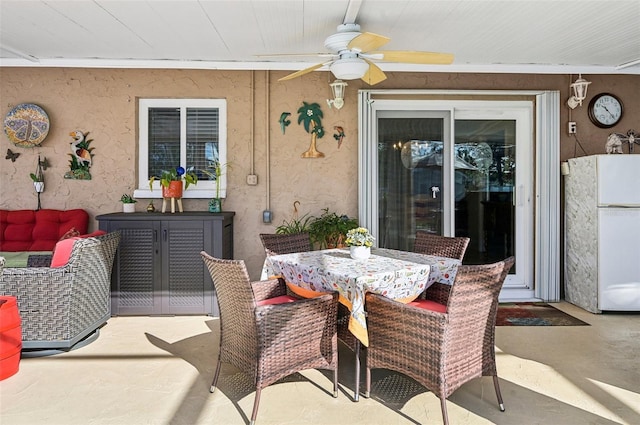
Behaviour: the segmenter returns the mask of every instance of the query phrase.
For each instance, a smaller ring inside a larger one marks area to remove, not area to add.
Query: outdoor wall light
[[[337,109],[341,109],[344,104],[344,96],[345,88],[348,84],[344,81],[337,79],[333,83],[329,84],[331,88],[334,99],[327,99],[327,102],[330,108],[333,106]]]
[[[568,99],[567,104],[569,108],[574,109],[578,106],[582,106],[582,101],[586,98],[588,85],[592,83],[582,78],[580,73],[578,79],[573,83],[570,86],[574,94]]]

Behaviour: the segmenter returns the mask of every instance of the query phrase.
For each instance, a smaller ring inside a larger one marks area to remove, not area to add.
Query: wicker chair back
[[[423,230],[418,230],[416,233],[416,238],[414,248],[414,252],[430,255],[452,258],[458,259],[462,261],[468,245],[471,239],[467,237],[450,237],[433,234]]]
[[[308,233],[284,234],[266,234],[264,233],[259,235],[267,255],[276,254],[284,254],[309,251],[311,248],[310,237]]]

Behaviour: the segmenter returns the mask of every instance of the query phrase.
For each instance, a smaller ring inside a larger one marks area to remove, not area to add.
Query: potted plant
[[[207,175],[211,179],[215,179],[216,185],[216,196],[209,201],[209,212],[221,212],[222,208],[222,201],[220,195],[220,183],[221,177],[223,173],[223,168],[228,167],[228,164],[222,164],[217,160],[210,162],[210,165],[211,170],[202,170],[203,173]]]
[[[44,192],[44,176],[43,172],[46,162],[46,158],[42,161],[39,155],[37,165],[35,173],[30,173],[30,177],[33,182],[35,190],[38,194]]]
[[[348,231],[358,227],[358,223],[357,219],[348,217],[347,215],[339,215],[334,212],[330,212],[328,208],[325,208],[323,213],[318,217],[313,218],[309,224],[309,231],[312,242],[319,244],[320,248],[333,248],[343,246],[346,235]]]
[[[346,235],[345,243],[350,249],[350,254],[353,259],[360,260],[366,259],[370,257],[370,249],[373,245],[375,239],[367,229],[363,227],[358,227],[348,231]]]
[[[192,170],[186,171],[183,167],[179,166],[167,171],[162,171],[160,178],[160,183],[162,190],[162,194],[163,198],[181,198],[183,190],[183,179],[184,181],[184,191],[192,184],[197,184],[198,178],[196,173]],[[156,179],[156,176],[152,176],[149,181],[149,186],[152,191],[153,188],[153,183]]]
[[[287,234],[308,233],[310,232],[310,228],[309,224],[312,218],[306,214],[299,218],[297,216],[288,221],[284,219],[282,224],[276,227],[275,232],[277,234]]]
[[[126,213],[131,213],[135,212],[135,203],[137,202],[131,195],[127,194],[123,194],[121,197],[120,201],[122,202],[123,206],[123,212]]]

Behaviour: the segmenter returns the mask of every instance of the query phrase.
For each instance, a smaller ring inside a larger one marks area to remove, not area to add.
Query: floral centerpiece
[[[345,245],[350,247],[353,246],[357,246],[372,247],[375,239],[367,229],[363,227],[359,227],[354,229],[349,230],[346,235]]]
[[[375,239],[368,229],[359,226],[358,228],[352,229],[347,232],[345,241],[345,245],[350,247],[350,254],[353,259],[362,260],[369,258],[370,254],[370,249],[373,245]]]

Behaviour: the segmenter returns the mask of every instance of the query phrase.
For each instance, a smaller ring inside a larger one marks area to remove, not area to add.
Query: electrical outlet
[[[568,122],[568,133],[571,134],[575,134],[577,131],[577,126],[576,122],[570,121],[572,122]]]
[[[247,175],[247,184],[250,185],[257,185],[258,183],[258,176],[254,174],[249,174],[251,175]]]

